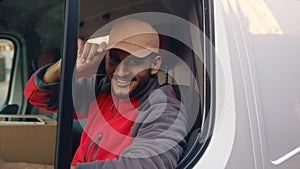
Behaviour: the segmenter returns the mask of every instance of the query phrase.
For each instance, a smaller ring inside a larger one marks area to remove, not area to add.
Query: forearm
[[[58,82],[60,78],[61,63],[61,59],[47,69],[43,77],[43,81],[47,84]]]
[[[48,84],[43,81],[43,78],[46,72],[50,66],[49,65],[45,65],[37,70],[31,77],[28,81],[25,87],[24,91],[24,95],[28,100],[31,104],[36,106],[46,108],[46,109],[55,111],[57,109],[58,93],[58,88],[59,86],[57,82],[55,83],[48,83]]]

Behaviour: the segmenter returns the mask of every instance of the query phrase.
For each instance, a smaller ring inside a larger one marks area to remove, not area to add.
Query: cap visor
[[[119,49],[127,52],[139,58],[143,58],[147,56],[152,53],[152,51],[148,49],[146,49],[136,45],[124,42],[118,42],[120,43],[113,44],[109,46],[106,48],[107,50],[112,49]]]

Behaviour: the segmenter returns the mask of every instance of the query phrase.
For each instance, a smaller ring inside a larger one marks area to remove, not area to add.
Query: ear
[[[157,55],[159,56],[156,56],[152,62],[151,67],[151,74],[153,75],[157,73],[161,65],[162,61],[162,60],[161,56]]]

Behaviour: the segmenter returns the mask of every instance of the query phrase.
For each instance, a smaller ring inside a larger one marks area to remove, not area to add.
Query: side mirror
[[[0,55],[0,82],[4,82],[6,77],[5,68],[5,57],[2,55]]]

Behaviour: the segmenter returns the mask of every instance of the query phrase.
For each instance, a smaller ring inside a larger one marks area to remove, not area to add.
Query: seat
[[[0,109],[0,114],[17,114],[19,107],[17,104],[4,104]]]
[[[200,128],[196,128],[196,129],[192,131],[192,132],[189,136],[187,140],[187,142],[184,149],[182,156],[176,168],[179,169],[187,168],[187,164],[190,163],[195,156],[195,152],[202,146],[202,143],[199,142],[200,138]]]
[[[173,88],[176,94],[177,99],[180,100],[185,107],[186,108],[188,125],[188,137],[195,129],[200,128],[201,124],[201,114],[199,113],[201,109],[200,104],[200,96],[198,91],[192,89],[188,86],[184,85],[172,85]]]
[[[189,129],[188,134],[186,137],[187,142],[184,148],[182,156],[176,168],[180,169],[188,167],[187,166],[187,164],[191,162],[191,161],[195,156],[195,154],[199,149],[202,145],[203,144],[199,142],[200,138],[201,115],[199,112],[200,112],[200,97],[199,92],[193,90],[187,86],[183,85],[173,85],[173,88],[176,94],[176,96],[182,103],[185,107],[187,112],[188,128]]]

